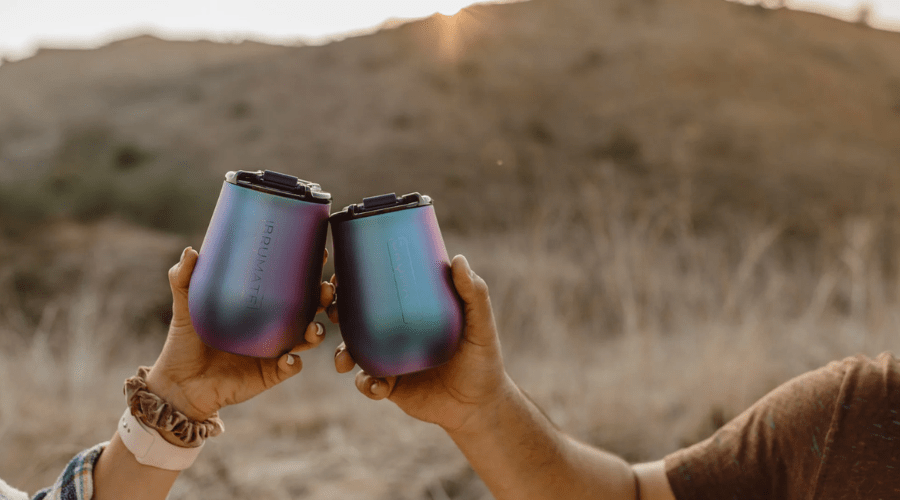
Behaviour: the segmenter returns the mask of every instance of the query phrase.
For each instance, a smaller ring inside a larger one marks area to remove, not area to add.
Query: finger
[[[319,322],[311,322],[306,330],[304,337],[308,345],[307,349],[309,349],[317,346],[325,339],[325,329],[323,324]]]
[[[278,371],[277,371],[279,382],[285,380],[298,373],[302,370],[302,361],[299,355],[300,351],[294,350],[281,356],[277,361]]]
[[[175,267],[175,272],[174,276],[169,276],[172,278],[171,283],[172,287],[186,290],[191,283],[191,275],[194,271],[194,266],[197,265],[197,259],[200,255],[192,247],[187,247],[181,254],[181,261]]]
[[[304,341],[292,348],[290,352],[298,353],[312,349],[318,346],[324,338],[324,325],[318,322],[311,322],[308,326],[304,333]],[[322,336],[318,335],[318,327],[322,325]]]
[[[339,323],[338,310],[336,298],[337,290],[337,283],[338,285],[336,274],[333,274],[329,281],[333,285],[334,289],[333,301],[326,306],[326,313],[332,323],[337,324]]]
[[[466,258],[461,255],[456,255],[451,262],[452,277],[457,291],[465,306],[466,338],[473,343],[480,345],[487,345],[495,340],[496,332],[488,288],[484,280],[472,271]]]
[[[317,313],[324,311],[330,305],[334,302],[335,294],[335,288],[333,284],[329,282],[322,282],[320,286],[320,303],[317,309]]]
[[[335,351],[335,368],[338,373],[346,373],[352,370],[356,364],[346,348],[345,343],[342,342]]]
[[[323,258],[323,267],[327,262],[329,253],[327,248],[324,249]]]
[[[182,253],[179,262],[170,269],[168,275],[171,286],[173,290],[187,289],[189,285],[191,276],[199,254],[189,246]]]
[[[380,379],[376,379],[370,387],[374,394],[381,399],[390,397],[396,384],[399,379],[397,376],[391,376]]]
[[[180,261],[168,271],[168,276],[173,297],[173,313],[177,318],[187,313],[187,304],[188,288],[191,276],[197,261],[198,253],[189,246],[182,253]]]
[[[356,375],[355,382],[358,390],[371,399],[376,400],[380,400],[389,396],[396,381],[396,377],[379,378],[373,377],[361,369]]]
[[[336,302],[328,305],[326,309],[326,313],[332,323],[337,324],[339,323],[338,306]]]

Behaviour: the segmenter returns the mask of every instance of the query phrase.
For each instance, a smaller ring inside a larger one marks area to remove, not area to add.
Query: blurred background
[[[634,461],[649,461],[703,439],[778,384],[837,358],[900,349],[900,33],[900,7],[894,2],[772,0],[750,4],[711,0],[546,0],[466,6],[467,2],[328,2],[329,9],[273,3],[154,2],[10,1],[0,6],[0,417],[0,477],[29,493],[51,484],[74,453],[111,437],[123,406],[122,383],[141,364],[152,364],[164,340],[171,304],[166,273],[187,244],[199,249],[226,170],[273,169],[316,182],[334,194],[333,211],[374,194],[420,192],[432,195],[449,254],[463,253],[489,286],[509,372],[564,431]],[[370,402],[331,364],[340,329],[328,324],[326,346],[306,354],[301,375],[245,404],[222,410],[227,429],[177,481],[172,499],[492,499],[450,440],[433,426],[411,420],[389,402]]]

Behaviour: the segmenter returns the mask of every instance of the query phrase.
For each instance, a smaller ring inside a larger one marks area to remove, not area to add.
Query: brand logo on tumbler
[[[421,319],[421,313],[418,301],[416,282],[408,240],[404,237],[390,238],[388,242],[389,254],[392,262],[393,274],[398,294],[402,316],[405,323]]]
[[[260,309],[263,297],[262,288],[265,266],[270,254],[270,250],[273,239],[274,229],[274,221],[267,221],[263,220],[261,228],[259,242],[256,252],[252,260],[254,262],[251,272],[250,281],[248,289],[248,300],[247,307],[253,309]]]

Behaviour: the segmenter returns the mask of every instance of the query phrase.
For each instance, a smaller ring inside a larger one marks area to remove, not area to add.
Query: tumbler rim
[[[415,208],[433,205],[433,200],[430,196],[421,194],[417,192],[413,192],[396,198],[395,193],[391,193],[374,197],[364,198],[363,202],[346,206],[341,210],[332,214],[329,218],[331,224],[352,220]],[[392,202],[384,202],[376,199],[383,199],[392,195],[396,199]],[[373,207],[367,207],[367,200],[377,200]]]
[[[321,190],[321,186],[315,183],[277,172],[266,170],[251,171],[247,170],[228,171],[225,176],[225,182],[241,187],[277,196],[315,203],[330,204],[332,200],[332,195]],[[269,176],[275,177],[281,182],[272,182],[268,180]],[[296,185],[292,186],[286,180],[296,181]]]

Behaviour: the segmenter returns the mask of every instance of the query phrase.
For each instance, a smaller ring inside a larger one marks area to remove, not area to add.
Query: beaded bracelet
[[[125,382],[124,389],[127,404],[132,414],[145,425],[151,428],[172,433],[184,447],[193,448],[201,446],[208,437],[215,437],[224,432],[224,425],[217,412],[205,421],[199,422],[191,419],[157,395],[148,391],[146,382],[150,367],[140,366],[135,376],[128,378]]]

